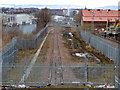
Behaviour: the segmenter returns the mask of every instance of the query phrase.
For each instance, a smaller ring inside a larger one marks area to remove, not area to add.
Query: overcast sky
[[[86,6],[88,8],[94,8],[106,6],[111,6],[111,5],[115,6],[113,5],[118,6],[118,3],[120,0],[0,0],[0,4],[16,4],[20,5],[23,4],[21,5],[28,4],[34,4],[49,5],[78,5],[83,7]]]

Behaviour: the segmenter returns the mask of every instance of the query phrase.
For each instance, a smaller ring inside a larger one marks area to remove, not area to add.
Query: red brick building
[[[88,26],[92,26],[90,25],[94,24],[94,28],[105,28],[107,21],[107,17],[111,26],[112,25],[114,24],[116,19],[118,19],[118,14],[119,16],[118,11],[120,10],[109,10],[111,9],[107,10],[103,10],[97,9],[98,10],[93,10],[87,9],[89,10],[82,10],[82,16],[81,25],[83,25],[87,24]]]

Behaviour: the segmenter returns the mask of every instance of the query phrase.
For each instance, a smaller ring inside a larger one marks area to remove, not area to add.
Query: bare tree
[[[44,8],[39,11],[41,12],[39,12],[35,15],[37,19],[37,24],[38,28],[43,27],[45,27],[46,26],[49,21],[50,23],[51,18],[51,14],[49,12],[47,8]]]
[[[82,10],[80,10],[78,14],[74,17],[75,22],[79,24],[81,23],[82,17]]]

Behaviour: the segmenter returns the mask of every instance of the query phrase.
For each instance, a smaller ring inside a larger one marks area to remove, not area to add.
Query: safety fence
[[[42,38],[44,35],[45,37],[45,35],[47,32],[49,24],[46,26],[46,27],[41,30],[39,30],[41,31],[37,33],[34,38],[28,39],[18,39],[17,42],[17,48],[20,49],[33,49],[37,48],[38,40]]]
[[[10,43],[9,43],[0,50],[2,52],[2,56],[1,54],[3,61],[3,65],[6,66],[10,64],[13,65],[16,59],[18,50],[29,49],[36,49],[39,41],[42,37],[43,39],[43,36],[45,36],[47,32],[49,24],[47,24],[46,27],[41,30],[39,30],[41,31],[37,33],[34,38],[26,39],[21,39],[14,37]]]
[[[105,55],[105,56],[109,58],[115,62],[118,63],[118,61],[120,57],[119,56],[120,52],[119,48],[120,49],[119,45],[120,47],[120,45],[116,43],[114,43],[108,40],[106,40],[102,38],[92,34],[88,33],[84,31],[80,30],[80,34],[83,40],[91,45],[95,48],[100,52]]]
[[[53,65],[52,70],[52,80],[51,84],[53,85],[57,84],[58,85],[62,83],[67,84],[79,84],[77,85],[85,84],[86,82],[85,80],[87,79],[87,84],[94,85],[94,86],[97,85],[104,85],[108,83],[110,85],[116,86],[115,85],[115,75],[114,71],[115,73],[114,67],[110,65],[109,66],[105,65],[107,66],[87,66],[87,77],[85,75],[84,66],[62,66],[63,70],[63,82],[61,82],[60,77],[61,73],[57,72],[55,77],[55,71],[57,68],[58,72],[60,67],[54,67]],[[4,68],[9,68],[9,71],[5,74],[3,76],[3,85],[19,85],[24,84],[30,86],[36,86],[44,84],[46,85],[50,82],[48,82],[49,78],[48,79],[49,73],[49,66],[33,66],[31,71],[28,77],[26,79],[25,75],[25,71],[26,69],[24,68],[30,68],[28,67],[20,66],[17,66],[13,67],[3,67],[4,69],[2,70],[7,70]],[[25,80],[22,81],[22,79],[23,75]]]
[[[94,35],[81,30],[80,29],[80,34],[83,40],[87,43],[88,43],[98,50],[100,52],[106,56],[107,57],[114,61],[114,62],[118,64],[118,66],[120,65],[120,45],[116,43],[111,42],[113,41],[106,40],[100,37]],[[115,86],[116,88],[120,88],[120,82],[119,77],[120,79],[119,75],[120,77],[120,73],[119,70],[115,77]],[[119,69],[120,67],[118,67]]]
[[[14,85],[21,85],[23,84],[27,86],[37,86],[42,85],[40,86],[45,86],[49,84],[56,85],[61,85],[61,83],[68,86],[73,85],[77,85],[82,86],[86,84],[88,84],[92,86],[100,85],[104,85],[108,83],[109,85],[114,86],[115,86],[115,76],[117,72],[116,65],[114,64],[102,64],[90,65],[82,64],[84,65],[66,64],[65,66],[64,62],[62,66],[61,66],[57,63],[58,57],[56,57],[56,63],[54,60],[52,66],[48,65],[51,63],[46,61],[49,59],[50,59],[50,57],[42,56],[38,57],[36,63],[32,66],[30,65],[33,58],[32,56],[30,57],[19,57],[14,65],[15,66],[3,66],[3,78],[2,82],[1,82],[3,86],[9,85],[7,86]],[[51,67],[52,71],[50,73],[49,70]],[[49,79],[51,79],[51,82],[49,82]],[[49,77],[50,75],[51,73],[51,77]],[[32,68],[32,69],[29,68],[33,67]],[[62,73],[61,71],[62,69]],[[62,80],[61,78],[62,76]]]
[[[14,39],[4,47],[1,49],[2,55],[3,66],[10,65],[14,64],[13,63],[16,59],[17,54],[18,50],[16,47],[16,41],[17,43],[16,38],[12,38]]]

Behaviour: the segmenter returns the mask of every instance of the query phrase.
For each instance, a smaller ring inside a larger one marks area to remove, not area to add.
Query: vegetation
[[[37,18],[36,23],[37,21],[37,27],[39,30],[42,26],[42,28],[46,26],[48,23],[49,21],[50,23],[51,18],[51,14],[49,13],[47,8],[44,8],[39,11],[41,12],[36,13],[35,17]]]
[[[100,59],[103,64],[114,64],[114,62],[110,60],[110,59],[106,57],[101,53],[93,47],[91,45],[88,49],[89,44],[86,43],[82,40],[78,38],[80,37],[75,33],[73,33],[74,39],[75,37],[78,41],[79,40],[80,44],[81,42],[81,47],[88,52],[93,54],[98,58]]]
[[[75,23],[76,23],[80,24],[82,19],[82,10],[80,10],[78,14],[74,17]]]
[[[74,27],[73,29],[69,28],[64,28],[66,29],[62,32],[63,34],[63,39],[65,42],[64,41],[65,48],[66,46],[69,50],[70,54],[71,55],[76,52],[80,53],[83,52],[84,52],[84,50],[88,52],[89,53],[93,54],[94,55],[99,59],[100,59],[103,64],[111,64],[115,63],[112,61],[97,50],[93,47],[86,43],[81,39],[80,38],[80,37],[75,31],[74,29],[73,31]],[[73,40],[73,44],[71,48],[71,41],[67,40],[71,38]],[[70,37],[68,33],[71,32],[73,34],[73,38]],[[77,59],[74,55],[73,58],[75,58],[77,61]],[[92,60],[89,61],[94,62]],[[83,49],[78,48],[80,47]]]
[[[2,46],[4,46],[8,43],[14,38],[12,37],[17,37],[22,35],[22,32],[16,30],[12,30],[10,31],[2,31]]]

